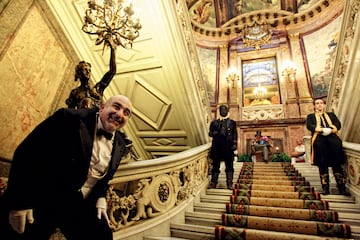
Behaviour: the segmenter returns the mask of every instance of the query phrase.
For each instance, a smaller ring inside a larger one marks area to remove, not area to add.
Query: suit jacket
[[[72,200],[86,180],[91,159],[93,143],[97,114],[97,110],[81,109],[77,110],[73,109],[60,109],[51,116],[39,124],[23,141],[17,148],[14,154],[10,171],[8,185],[7,189],[3,196],[11,209],[28,209],[43,205],[47,206],[57,204],[63,204]],[[109,169],[103,179],[99,180],[93,188],[87,199],[95,201],[100,197],[105,196],[108,186],[108,181],[112,178],[120,163],[121,158],[128,153],[128,147],[131,141],[127,139],[124,133],[116,131],[113,144],[112,157],[109,165]]]
[[[234,120],[228,118],[222,121],[218,119],[212,121],[209,128],[209,136],[213,138],[212,141],[212,145],[210,151],[210,158],[214,160],[218,160],[222,159],[232,161],[234,156],[234,152],[237,148],[237,140],[238,142],[236,123]],[[222,127],[226,131],[222,132]],[[225,123],[225,126],[221,125]]]
[[[317,122],[316,118],[315,113],[312,113],[307,116],[306,122],[306,126],[309,131],[311,131],[312,136],[311,141],[311,150],[310,163],[316,165],[322,164],[320,160],[319,162],[319,157],[317,157],[317,152],[316,154],[317,149],[314,149],[314,142],[317,141],[323,142],[323,136],[321,136],[321,133],[317,132],[316,131]],[[341,142],[341,140],[337,134],[337,133],[341,128],[341,123],[335,114],[336,113],[330,112],[326,112],[330,119],[332,123],[332,125],[336,127],[336,132],[326,136],[327,140],[327,144],[317,144],[324,148],[333,148],[333,151],[335,151],[335,147],[333,147],[338,145],[331,146],[329,144],[328,146],[329,142]],[[340,163],[344,163],[345,159],[342,149],[337,149],[339,157],[340,156],[338,160]],[[320,125],[320,127],[332,127],[330,126],[326,126]],[[331,123],[327,123],[327,125],[329,124]]]
[[[308,130],[311,131],[312,135],[314,135],[316,126],[316,120],[315,113],[312,113],[308,115],[306,121],[306,125]],[[327,112],[328,115],[331,120],[333,125],[338,129],[336,130],[340,130],[341,126],[341,124],[339,120],[336,115],[332,112]],[[320,126],[323,127],[329,127],[327,126]]]

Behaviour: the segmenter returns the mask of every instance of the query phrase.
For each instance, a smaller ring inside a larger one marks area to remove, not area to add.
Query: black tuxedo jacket
[[[214,160],[219,160],[223,159],[226,161],[233,161],[234,152],[237,148],[237,143],[238,139],[236,122],[233,120],[228,118],[222,121],[219,119],[213,120],[210,124],[209,132],[209,136],[213,138],[212,140],[212,144],[209,157]]]
[[[11,209],[25,209],[36,208],[36,206],[46,206],[71,202],[73,197],[79,194],[79,190],[86,181],[91,158],[97,114],[97,110],[81,109],[77,110],[73,109],[60,109],[51,116],[39,124],[23,141],[17,148],[14,154],[10,171],[7,190],[3,196]],[[128,147],[131,142],[122,132],[116,131],[113,144],[112,156],[108,170],[104,178],[97,182],[87,199],[95,201],[100,197],[104,197],[108,188],[108,181],[112,178],[120,163],[121,158],[129,151]]]

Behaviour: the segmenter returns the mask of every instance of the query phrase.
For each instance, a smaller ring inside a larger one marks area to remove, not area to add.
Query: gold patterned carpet
[[[314,189],[290,163],[259,163],[244,163],[234,187],[233,192],[226,206],[226,213],[222,214],[222,224],[215,227],[215,235],[216,239],[262,240],[273,239],[309,239],[313,240],[318,239],[351,239],[351,230],[349,225],[339,222],[338,212],[329,210],[329,203],[321,199],[320,193],[314,191]]]

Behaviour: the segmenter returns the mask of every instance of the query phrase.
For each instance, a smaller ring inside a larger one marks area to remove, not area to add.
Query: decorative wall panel
[[[1,71],[0,80],[2,84],[0,91],[1,98],[0,105],[0,124],[1,122],[0,133],[1,139],[0,158],[11,159],[14,151],[17,146],[32,129],[48,115],[59,89],[62,89],[63,82],[69,64],[69,60],[58,41],[44,19],[39,9],[34,4],[28,11],[11,42],[9,42],[5,52],[1,53],[3,56],[0,61],[0,67]]]
[[[338,44],[341,23],[342,21],[342,16],[338,16],[334,21],[330,23],[326,26],[313,33],[304,36],[303,39],[305,48],[307,63],[312,63],[307,66],[308,67],[310,76],[309,76],[313,92],[313,97],[316,98],[320,97],[327,96],[330,82],[332,78],[333,62],[335,58],[337,44]]]

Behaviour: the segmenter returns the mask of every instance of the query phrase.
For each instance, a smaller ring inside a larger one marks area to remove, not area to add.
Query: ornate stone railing
[[[346,169],[348,178],[348,186],[353,195],[356,197],[357,202],[359,202],[360,200],[360,144],[355,143],[343,142],[343,146],[347,157],[347,162]]]
[[[108,213],[114,233],[114,239],[124,239],[131,235],[139,234],[143,234],[150,229],[153,231],[156,226],[161,226],[162,222],[171,221],[169,216],[174,216],[174,212],[178,212],[182,209],[186,208],[199,196],[201,191],[205,189],[208,179],[208,152],[210,145],[206,144],[186,151],[169,156],[163,157],[157,159],[129,162],[120,166],[112,181],[110,182],[112,186],[107,196],[108,204]]]

